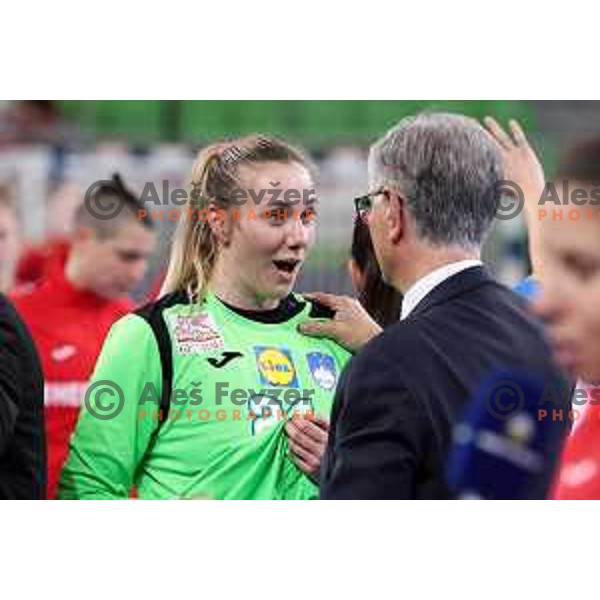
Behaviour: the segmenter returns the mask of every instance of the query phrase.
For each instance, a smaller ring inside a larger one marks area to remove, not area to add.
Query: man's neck
[[[470,251],[463,249],[444,249],[437,252],[425,253],[419,258],[407,263],[409,266],[406,273],[399,277],[397,288],[404,294],[420,280],[436,270],[454,263],[466,260],[480,260],[480,252],[476,250]]]

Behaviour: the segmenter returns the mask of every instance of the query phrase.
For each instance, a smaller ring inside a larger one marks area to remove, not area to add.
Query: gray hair
[[[406,200],[408,210],[415,220],[418,236],[436,245],[455,245],[466,248],[480,247],[490,229],[499,206],[499,181],[503,178],[502,157],[492,138],[476,120],[456,114],[422,113],[402,120],[371,148],[369,159],[369,173],[372,186],[390,185],[397,188]]]

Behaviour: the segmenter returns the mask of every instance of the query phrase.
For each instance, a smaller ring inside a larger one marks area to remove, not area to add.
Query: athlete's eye
[[[600,272],[600,263],[595,258],[572,252],[563,255],[563,263],[568,270],[578,279],[582,282],[590,281],[593,278]]]
[[[120,259],[124,262],[128,262],[129,263],[134,262],[145,259],[147,257],[143,254],[138,252],[132,251],[124,251],[122,250],[117,252]]]
[[[263,213],[264,218],[273,226],[280,226],[284,225],[287,221],[289,216],[288,209],[271,209],[273,210],[268,210]]]
[[[301,215],[302,222],[305,224],[309,224],[314,222],[316,219],[317,213],[316,209],[312,208],[311,208],[304,210]]]

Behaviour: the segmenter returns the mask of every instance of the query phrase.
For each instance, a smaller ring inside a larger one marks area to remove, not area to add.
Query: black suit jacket
[[[40,362],[30,334],[14,309],[0,293],[0,499],[43,499],[46,494],[46,456],[44,422],[44,399],[43,378]]]
[[[541,324],[528,313],[526,303],[512,291],[494,281],[482,267],[473,267],[454,275],[432,290],[405,320],[391,326],[369,343],[351,360],[340,379],[333,408],[328,447],[324,458],[321,476],[321,497],[326,499],[347,498],[443,498],[449,496],[443,477],[454,424],[485,378],[499,371],[527,373],[553,382],[559,372],[551,357],[551,352],[544,338]],[[566,379],[561,379],[559,394],[562,405],[568,408],[570,401],[570,388]]]

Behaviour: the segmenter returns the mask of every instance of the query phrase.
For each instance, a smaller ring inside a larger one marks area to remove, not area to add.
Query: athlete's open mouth
[[[290,259],[288,260],[274,260],[273,263],[277,269],[290,275],[297,267],[301,261],[294,259]]]

